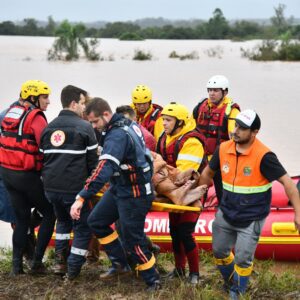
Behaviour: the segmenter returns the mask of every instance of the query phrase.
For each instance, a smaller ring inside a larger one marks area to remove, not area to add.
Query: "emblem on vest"
[[[226,173],[227,174],[228,173],[230,168],[229,167],[229,163],[227,162],[225,162],[222,167],[222,172]]]
[[[58,147],[62,145],[65,141],[65,134],[64,132],[60,130],[55,130],[57,131],[54,131],[51,135],[50,141],[53,146]]]
[[[244,167],[243,172],[245,177],[246,176],[250,176],[251,175],[251,171],[252,171],[250,167]]]
[[[140,129],[137,125],[133,125],[132,127],[136,133],[139,137],[142,137],[142,133]]]

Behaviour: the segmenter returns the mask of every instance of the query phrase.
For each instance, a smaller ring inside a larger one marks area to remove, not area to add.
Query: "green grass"
[[[81,275],[75,280],[71,282],[65,282],[61,277],[53,275],[50,270],[48,275],[39,277],[27,275],[23,275],[12,278],[8,276],[11,264],[11,250],[0,249],[0,299],[82,299],[86,300],[91,299],[130,300],[158,299],[163,300],[201,299],[206,300],[223,300],[228,299],[228,295],[222,291],[222,280],[220,275],[213,262],[213,258],[210,252],[200,251],[200,271],[201,277],[200,284],[196,287],[192,287],[185,282],[185,280],[178,279],[165,281],[167,280],[162,279],[163,289],[152,294],[145,292],[145,285],[140,276],[136,277],[136,273],[134,271],[131,277],[121,278],[112,282],[103,281],[99,279],[99,275],[107,270],[110,264],[105,254],[101,253],[101,258],[98,264],[84,265]],[[274,271],[279,263],[272,261],[254,261],[254,271],[251,277],[250,287],[247,293],[243,299],[299,299],[300,295],[299,290],[300,268],[297,268],[297,263],[289,265],[282,264],[280,271]],[[174,268],[174,259],[171,253],[159,254],[157,265],[162,276]],[[50,266],[53,262],[54,253],[51,249],[47,252],[47,256],[46,264]]]

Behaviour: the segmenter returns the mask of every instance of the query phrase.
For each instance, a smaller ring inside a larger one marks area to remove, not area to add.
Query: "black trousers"
[[[15,229],[13,233],[13,259],[21,259],[23,254],[27,239],[27,232],[30,225],[31,212],[31,208],[34,207],[42,214],[43,218],[39,229],[36,247],[34,256],[36,260],[41,260],[52,235],[55,223],[55,217],[52,206],[46,198],[44,193],[43,186],[40,176],[40,173],[35,171],[18,171],[2,168],[2,173],[4,184],[9,194],[11,202],[15,212],[16,220]]]

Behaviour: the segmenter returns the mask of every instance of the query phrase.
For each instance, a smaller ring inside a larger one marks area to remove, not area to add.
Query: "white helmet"
[[[220,89],[225,90],[229,88],[229,82],[227,78],[225,76],[221,75],[215,75],[208,80],[207,84],[207,88],[222,88]]]

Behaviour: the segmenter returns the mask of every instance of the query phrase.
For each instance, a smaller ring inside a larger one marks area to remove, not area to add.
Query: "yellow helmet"
[[[148,87],[144,85],[138,85],[133,89],[132,94],[132,100],[133,104],[141,104],[150,102],[152,99],[152,93],[149,87]]]
[[[30,96],[38,96],[42,94],[44,94],[49,95],[51,92],[51,90],[47,83],[44,82],[39,80],[28,80],[22,84],[21,91],[21,97],[22,99],[26,99]]]
[[[174,117],[178,119],[178,120],[182,120],[186,124],[189,119],[189,112],[187,108],[185,106],[175,102],[171,102],[164,107],[161,113],[161,115],[166,115]]]

